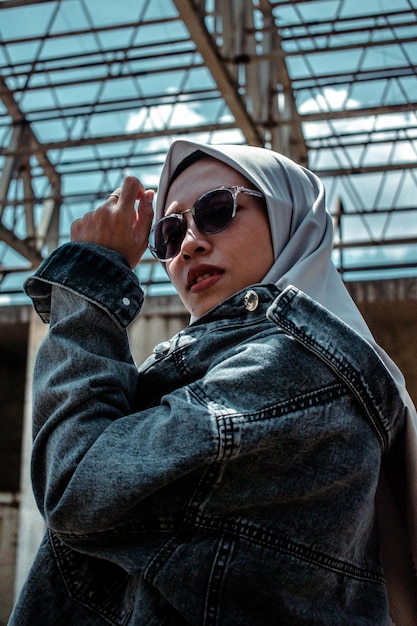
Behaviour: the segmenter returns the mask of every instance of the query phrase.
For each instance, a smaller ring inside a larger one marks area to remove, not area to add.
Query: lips
[[[223,274],[223,270],[215,266],[202,264],[190,269],[187,275],[187,288],[191,290],[193,286],[201,284],[211,279],[219,276]]]

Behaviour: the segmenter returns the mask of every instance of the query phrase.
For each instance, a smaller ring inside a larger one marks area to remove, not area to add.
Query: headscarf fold
[[[333,226],[331,217],[326,209],[324,184],[315,174],[276,152],[264,148],[236,145],[207,145],[189,141],[180,140],[173,143],[169,151],[162,171],[157,200],[156,219],[163,217],[166,199],[172,177],[183,160],[197,151],[201,151],[238,171],[265,195],[270,226],[275,260],[262,283],[274,283],[281,289],[293,285],[311,297],[345,322],[373,346],[393,378],[406,408],[406,457],[408,524],[410,550],[417,569],[417,421],[416,410],[405,386],[404,378],[397,366],[375,341],[361,314],[354,303],[332,261]],[[397,624],[417,623],[402,617],[407,613],[396,612]],[[403,601],[389,599],[398,607]]]
[[[399,386],[404,387],[404,376],[375,342],[365,322],[353,301],[331,260],[333,239],[333,226],[331,217],[326,209],[324,184],[315,174],[276,152],[258,147],[235,145],[223,145],[213,146],[180,140],[173,143],[169,151],[162,171],[157,199],[156,220],[164,216],[166,198],[173,175],[181,163],[194,152],[200,151],[228,165],[242,174],[265,195],[274,253],[274,263],[262,281],[264,283],[274,283],[281,289],[293,285],[327,308],[374,345]]]

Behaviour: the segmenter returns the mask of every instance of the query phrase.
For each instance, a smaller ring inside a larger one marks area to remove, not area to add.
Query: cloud
[[[126,126],[126,132],[162,130],[169,126],[174,131],[176,127],[179,128],[184,125],[184,119],[189,127],[200,124],[204,121],[204,117],[198,114],[190,107],[186,104],[182,103],[178,103],[173,105],[160,105],[143,108],[136,113],[132,113],[129,117]]]
[[[315,98],[310,98],[304,101],[299,107],[299,113],[304,114],[326,112],[340,110],[341,108],[348,109],[356,108],[360,105],[359,101],[347,97],[347,89],[324,88],[322,93],[318,94]]]

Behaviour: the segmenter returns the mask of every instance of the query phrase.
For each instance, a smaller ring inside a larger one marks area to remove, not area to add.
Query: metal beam
[[[242,98],[239,93],[239,87],[233,80],[220,57],[219,52],[205,26],[204,22],[198,12],[198,8],[196,4],[193,0],[174,0],[175,5],[196,46],[219,89],[232,114],[235,118],[237,124],[241,129],[248,143],[257,146],[264,146],[264,139],[259,130],[247,111]]]
[[[236,123],[232,122],[223,122],[225,123],[203,124],[175,129],[169,128],[161,130],[155,130],[143,132],[122,133],[114,135],[110,135],[87,137],[81,137],[77,139],[71,139],[45,143],[41,147],[32,149],[28,147],[20,147],[13,153],[7,149],[0,149],[0,155],[19,154],[26,154],[29,152],[38,158],[41,155],[46,151],[65,148],[83,146],[98,145],[122,142],[161,137],[171,137],[175,131],[175,135],[186,135],[194,133],[202,133],[214,131],[222,131],[232,129],[236,129]]]
[[[45,148],[40,144],[16,103],[13,94],[8,88],[3,78],[0,75],[0,96],[6,108],[8,115],[12,118],[14,125],[10,146],[5,151],[5,167],[0,182],[0,216],[8,205],[8,193],[11,180],[19,178],[23,181],[23,196],[20,200],[24,207],[26,234],[24,240],[0,223],[0,239],[28,260],[32,265],[37,266],[42,259],[40,251],[44,243],[40,234],[35,228],[34,209],[35,201],[32,184],[31,166],[29,156],[35,155],[40,166],[49,180],[51,188],[51,195],[60,198],[61,188],[60,178],[48,157]],[[60,204],[56,201],[53,206],[55,215],[48,217],[47,226],[44,222],[42,227],[51,237],[53,242],[58,241],[58,225]],[[52,232],[55,226],[56,232]],[[14,207],[15,212],[18,207]]]
[[[382,174],[386,172],[394,172],[408,170],[415,170],[416,166],[415,160],[410,162],[401,162],[389,164],[385,163],[369,166],[362,165],[358,166],[346,167],[341,166],[336,168],[314,168],[314,172],[321,177],[341,177],[353,175],[377,173]]]
[[[249,144],[269,146],[303,164],[307,164],[307,151],[289,77],[286,66],[280,40],[268,0],[261,0],[255,4],[246,0],[235,0],[231,2],[217,2],[209,18],[214,25],[209,31],[205,26],[206,0],[174,0],[179,13],[230,109]],[[262,25],[255,21],[254,12],[262,13]]]
[[[11,231],[5,227],[0,223],[0,239],[4,241],[8,245],[20,254],[26,259],[35,267],[44,259],[37,249],[30,245],[28,245],[28,242],[19,238]],[[30,269],[29,267],[26,269]]]
[[[415,17],[413,9],[381,11],[350,9],[349,0],[323,11],[319,0],[174,0],[161,4],[161,12],[147,14],[144,7],[153,4],[149,0],[134,12],[104,25],[87,0],[80,0],[84,18],[62,27],[66,0],[5,0],[0,3],[0,19],[6,23],[49,7],[44,13],[51,15],[40,32],[27,30],[22,34],[9,28],[1,43],[3,55],[0,97],[6,108],[0,115],[0,219],[3,211],[0,233],[0,273],[26,271],[27,265],[5,253],[8,245],[33,263],[38,263],[48,241],[50,248],[58,246],[58,218],[67,211],[69,221],[104,197],[103,191],[127,171],[139,171],[154,184],[167,146],[174,137],[202,134],[210,140],[217,131],[227,138],[231,130],[242,133],[237,140],[273,148],[304,164],[310,154],[310,167],[326,179],[331,195],[341,192],[355,217],[361,216],[360,175],[375,174],[375,188],[362,209],[368,218],[374,210],[380,217],[383,195],[388,187],[387,202],[393,202],[392,213],[404,211],[403,201],[411,208],[401,218],[413,225],[413,193],[417,183],[415,160],[416,103],[411,86],[416,69],[411,58],[410,42],[414,42]],[[328,86],[346,91],[345,102],[326,102]],[[385,236],[397,244],[397,220],[387,219]],[[132,134],[127,128],[128,115],[139,112],[140,124]],[[189,107],[196,116],[179,120],[175,105]],[[85,181],[90,174],[93,188],[76,192],[78,175]],[[311,98],[317,100],[317,108],[307,109],[301,105]],[[73,52],[67,59],[62,53],[67,39]],[[159,273],[144,278],[153,284],[161,279]],[[371,236],[365,247],[381,244]],[[410,228],[404,234],[411,238],[414,233]],[[349,97],[361,108],[352,108]],[[90,45],[80,45],[84,36]],[[60,134],[49,132],[58,126]],[[61,192],[60,178],[66,181]],[[344,49],[355,53],[346,57]],[[374,51],[381,53],[380,63]],[[111,114],[118,124],[112,125]]]
[[[337,119],[343,119],[372,116],[376,116],[385,114],[389,114],[409,112],[415,113],[417,105],[417,102],[408,102],[404,104],[382,105],[372,107],[326,111],[318,113],[307,113],[302,115],[301,118],[303,122],[321,121],[327,121]]]
[[[308,165],[308,156],[301,123],[301,117],[297,110],[292,83],[283,54],[282,41],[277,29],[269,0],[259,0],[257,8],[263,13],[263,32],[265,43],[261,56],[270,54],[276,51],[278,56],[274,61],[268,61],[269,70],[272,76],[276,77],[275,89],[269,98],[274,98],[274,104],[270,107],[276,109],[276,117],[272,131],[272,138],[271,147],[285,154],[302,165]],[[261,93],[257,97],[264,98],[269,94]],[[271,89],[275,85],[270,85]],[[287,125],[284,129],[283,124]]]

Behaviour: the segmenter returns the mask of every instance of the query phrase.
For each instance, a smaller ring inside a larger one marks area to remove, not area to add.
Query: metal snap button
[[[165,341],[160,343],[155,346],[153,352],[157,357],[161,357],[165,355],[169,352],[171,346],[169,341]]]
[[[258,294],[254,291],[252,290],[248,290],[250,291],[247,291],[244,297],[244,304],[246,309],[251,312],[257,309],[259,302],[259,298]]]

